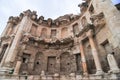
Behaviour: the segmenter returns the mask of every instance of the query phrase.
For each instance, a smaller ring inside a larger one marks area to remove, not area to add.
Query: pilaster
[[[18,47],[23,33],[23,29],[25,26],[26,23],[27,25],[28,17],[26,16],[24,16],[21,22],[17,32],[14,39],[12,44],[11,45],[10,49],[7,56],[5,60],[5,65],[6,67],[10,67],[11,65],[9,64],[13,63],[17,54],[17,47]]]

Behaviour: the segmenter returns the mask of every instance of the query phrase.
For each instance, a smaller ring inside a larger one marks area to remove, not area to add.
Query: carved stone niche
[[[28,42],[30,37],[31,37],[31,35],[27,33],[26,32],[23,36],[22,41],[22,43],[27,43]]]
[[[90,18],[92,22],[95,27],[101,27],[105,26],[106,23],[105,18],[103,12],[100,13],[96,15],[91,16],[91,18]]]
[[[23,43],[27,43],[29,40],[30,39],[26,36],[24,36],[22,40]]]
[[[44,17],[42,16],[40,16],[38,20],[38,24],[42,24],[43,23]]]
[[[59,22],[63,25],[70,22],[70,19],[63,19]]]

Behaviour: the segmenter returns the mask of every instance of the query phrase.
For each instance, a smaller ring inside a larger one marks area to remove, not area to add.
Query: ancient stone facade
[[[30,80],[80,80],[82,79],[86,80],[88,79],[93,80],[98,79],[102,80],[105,79],[107,80],[112,79],[114,80],[119,78],[120,69],[120,15],[120,11],[112,4],[110,0],[84,0],[86,1],[79,5],[81,13],[82,14],[76,15],[71,14],[67,15],[61,16],[53,21],[50,17],[49,19],[45,20],[43,16],[37,17],[37,15],[36,11],[32,11],[28,10],[22,13],[17,17],[15,17],[11,16],[8,21],[7,25],[4,31],[1,36],[0,41],[0,78],[2,79],[4,78],[12,80],[18,80],[16,79],[23,80],[27,79]]]

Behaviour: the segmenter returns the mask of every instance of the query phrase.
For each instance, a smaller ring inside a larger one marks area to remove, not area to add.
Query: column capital
[[[8,23],[14,24],[13,25],[18,23],[19,22],[19,18],[17,17],[10,16],[8,20]]]
[[[79,43],[81,46],[83,44],[82,40],[80,40]]]
[[[86,35],[90,38],[93,37],[93,30],[91,29],[87,32],[86,31]]]
[[[19,55],[17,61],[22,61],[21,55],[20,57]]]
[[[80,36],[79,38],[79,44],[82,44],[83,42],[82,38]]]
[[[13,16],[10,16],[8,20],[8,23],[12,23],[13,21]]]

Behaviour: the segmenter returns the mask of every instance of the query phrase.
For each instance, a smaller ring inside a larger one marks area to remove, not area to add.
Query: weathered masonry
[[[120,9],[119,4],[115,6],[114,6],[110,0],[84,0],[86,1],[79,5],[81,13],[82,14],[76,15],[70,14],[62,16],[54,20],[50,18],[46,20],[45,20],[43,16],[38,17],[36,11],[31,11],[29,10],[25,11],[18,16],[16,17],[11,16],[8,21],[7,25],[1,36],[0,41],[0,80],[4,79],[15,80],[26,80],[24,79],[33,80],[99,80],[103,80],[103,79],[107,80],[111,79],[115,80],[119,79],[120,73],[120,17]]]

